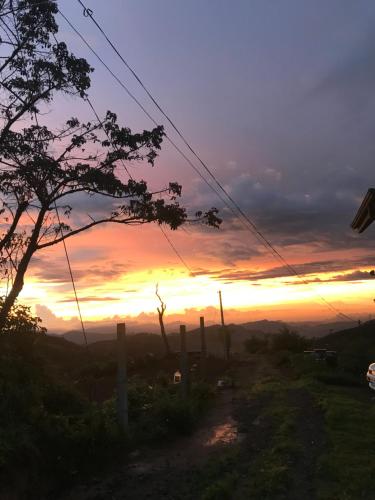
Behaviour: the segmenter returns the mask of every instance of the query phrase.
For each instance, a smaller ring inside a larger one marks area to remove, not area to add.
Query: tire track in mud
[[[202,486],[201,480],[212,461],[235,450],[234,466],[237,478],[233,490],[233,500],[258,497],[249,496],[249,480],[257,474],[256,463],[259,456],[273,444],[276,423],[266,411],[273,404],[276,393],[263,392],[249,397],[249,390],[254,384],[270,377],[285,377],[264,357],[251,357],[249,361],[241,363],[235,368],[236,388],[223,390],[219,395],[215,407],[202,420],[201,424],[192,435],[177,439],[172,443],[152,449],[140,450],[132,454],[127,462],[118,466],[103,478],[92,481],[73,490],[70,494],[60,497],[60,500],[142,500],[146,499],[175,500],[200,500],[207,484]],[[324,442],[324,424],[323,417],[313,398],[307,390],[290,388],[285,391],[285,402],[296,410],[296,421],[292,433],[300,451],[294,457],[288,457],[292,478],[287,491],[271,496],[272,500],[298,500],[302,498],[315,499],[316,464]],[[223,477],[231,472],[231,463],[222,470]],[[220,472],[216,473],[214,481],[220,479]]]
[[[131,453],[127,463],[121,465],[104,478],[95,480],[76,488],[68,494],[61,496],[59,500],[91,500],[150,499],[169,499],[173,500],[196,498],[194,491],[194,477],[209,459],[218,455],[224,450],[241,441],[243,437],[239,431],[236,415],[239,402],[242,401],[241,392],[244,383],[257,377],[258,368],[256,360],[240,363],[235,371],[236,387],[222,390],[215,402],[215,406],[207,415],[203,417],[200,425],[191,435],[179,438],[168,444]]]

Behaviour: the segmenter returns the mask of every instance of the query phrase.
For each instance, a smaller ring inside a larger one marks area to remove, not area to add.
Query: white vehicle
[[[369,387],[374,390],[375,390],[375,363],[373,363],[369,366],[366,378],[369,383]]]
[[[221,389],[232,388],[234,387],[233,380],[229,377],[225,377],[223,378],[218,380],[217,383],[217,388]]]

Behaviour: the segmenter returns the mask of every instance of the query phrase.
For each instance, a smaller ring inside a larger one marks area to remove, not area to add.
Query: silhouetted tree
[[[55,20],[57,5],[53,0],[10,0],[0,2],[0,45],[2,49],[0,63],[0,177],[1,221],[0,262],[3,280],[8,280],[9,290],[0,309],[0,332],[4,327],[7,315],[23,287],[25,275],[32,257],[36,251],[49,247],[100,224],[109,223],[133,225],[153,222],[164,223],[175,229],[189,219],[185,209],[176,200],[181,194],[181,187],[176,181],[156,191],[149,190],[145,181],[124,180],[122,166],[124,161],[145,161],[153,165],[165,133],[161,126],[139,133],[132,133],[130,129],[119,125],[115,113],[108,111],[103,119],[84,122],[75,117],[69,119],[57,130],[40,123],[44,111],[51,105],[57,93],[85,99],[89,86],[92,69],[86,61],[71,54],[65,43],[57,41],[58,27]],[[109,201],[99,216],[76,214],[73,209],[77,201],[83,206],[92,195]],[[203,213],[198,211],[191,220],[202,221],[212,226],[220,225],[216,208]]]
[[[165,329],[163,318],[166,309],[166,305],[159,294],[158,285],[157,283],[155,293],[160,303],[160,307],[157,307],[159,321],[161,333],[165,348],[166,356],[169,356],[171,352],[168,340]]]

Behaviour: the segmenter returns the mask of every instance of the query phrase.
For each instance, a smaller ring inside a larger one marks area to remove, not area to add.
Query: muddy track
[[[317,461],[324,447],[325,443],[324,418],[321,410],[317,405],[312,396],[306,389],[293,389],[288,392],[288,402],[297,409],[298,414],[296,419],[295,438],[300,448],[293,465],[294,472],[293,479],[288,495],[288,500],[299,500],[305,498],[312,500],[316,500],[316,479]]]
[[[207,461],[243,438],[237,427],[236,415],[240,403],[243,384],[258,378],[258,363],[251,361],[240,365],[236,371],[236,386],[232,389],[225,389],[219,394],[214,407],[202,420],[199,426],[192,435],[180,438],[169,444],[155,448],[139,450],[131,454],[127,463],[121,465],[105,477],[87,483],[60,497],[59,500],[106,500],[135,499],[139,500],[152,498],[177,500],[182,499],[196,498],[194,483],[194,477]]]
[[[83,485],[62,498],[66,500],[74,500],[135,499],[139,500],[152,498],[173,500],[194,498],[191,493],[194,489],[192,483],[194,475],[207,460],[239,439],[236,422],[233,417],[233,403],[235,390],[226,390],[218,399],[216,407],[205,419],[193,435],[180,438],[171,444],[153,449],[138,451],[132,454],[128,463],[119,467],[117,471],[111,473],[108,477]]]
[[[239,365],[235,369],[236,388],[227,389],[219,395],[214,408],[203,418],[200,425],[192,435],[180,438],[169,444],[152,449],[137,450],[126,463],[121,464],[104,477],[89,481],[65,495],[61,496],[58,500],[141,500],[145,499],[170,500],[197,500],[202,498],[202,484],[200,483],[212,461],[235,449],[237,454],[234,468],[238,477],[231,496],[234,500],[248,498],[249,478],[257,472],[254,466],[258,457],[273,444],[275,423],[267,414],[267,408],[272,405],[275,394],[265,393],[256,397],[249,397],[248,389],[254,384],[270,376],[284,377],[279,370],[275,369],[266,358],[255,358]],[[291,459],[290,466],[293,471],[293,478],[287,491],[274,498],[288,500],[315,499],[315,479],[316,464],[324,444],[324,422],[321,412],[309,392],[304,389],[289,389],[285,395],[287,404],[296,410],[296,422],[293,432],[293,438],[298,444],[298,453]],[[220,473],[214,481],[220,479]]]

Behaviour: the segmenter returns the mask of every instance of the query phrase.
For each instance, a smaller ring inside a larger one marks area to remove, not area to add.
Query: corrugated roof
[[[363,200],[351,225],[352,229],[357,231],[361,233],[374,221],[375,217],[375,188],[370,188],[367,192]]]

